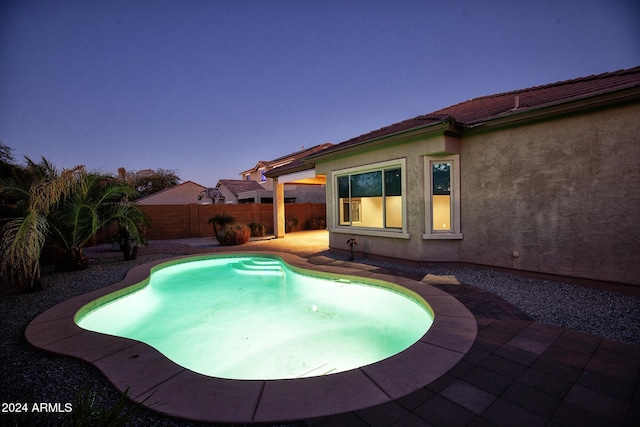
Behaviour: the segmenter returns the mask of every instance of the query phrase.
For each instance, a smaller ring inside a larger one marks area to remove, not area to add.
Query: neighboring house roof
[[[334,145],[331,143],[325,143],[285,155],[269,161],[260,160],[254,167],[245,171],[241,172],[241,175],[250,172],[256,171],[262,168],[271,169],[285,165],[305,158]]]
[[[138,204],[152,204],[153,199],[161,199],[165,202],[171,202],[179,204],[186,203],[197,203],[197,197],[200,191],[202,191],[207,188],[192,181],[185,181],[185,182],[172,186],[152,194],[139,198],[134,202]],[[193,194],[195,194],[192,202],[191,197]],[[191,186],[191,190],[187,188]]]
[[[540,86],[476,98],[466,101],[423,115],[396,123],[350,139],[327,149],[318,154],[322,156],[329,153],[370,141],[375,140],[395,134],[446,122],[453,123],[466,127],[474,127],[490,120],[578,100],[632,88],[640,87],[640,66],[629,69],[606,73],[548,84]]]
[[[245,180],[237,180],[223,179],[218,181],[217,187],[223,186],[232,193],[236,197],[241,193],[251,191],[262,191],[266,189],[255,181]]]
[[[273,178],[288,174],[305,170],[313,169],[314,165],[312,163],[308,162],[306,157],[304,158],[296,159],[290,163],[271,169],[265,173],[265,176],[269,178]],[[321,152],[319,151],[313,154],[318,154]]]

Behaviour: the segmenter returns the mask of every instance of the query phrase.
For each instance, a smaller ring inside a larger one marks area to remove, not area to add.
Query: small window
[[[441,162],[431,162],[432,182],[432,231],[451,231],[451,220],[452,214],[451,205],[451,161],[445,161]]]
[[[428,239],[461,239],[460,226],[460,194],[458,156],[439,157],[425,157],[425,172],[427,193],[425,197],[426,212],[425,231],[423,238]]]

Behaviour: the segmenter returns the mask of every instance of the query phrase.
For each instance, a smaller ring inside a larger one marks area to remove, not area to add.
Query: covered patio
[[[285,184],[308,185],[326,185],[326,175],[317,175],[314,166],[306,163],[304,159],[300,159],[287,165],[276,168],[266,172],[265,176],[273,179],[274,185],[273,191],[274,225],[274,234],[276,238],[282,238],[285,234]],[[327,243],[328,241],[328,233],[327,235]]]

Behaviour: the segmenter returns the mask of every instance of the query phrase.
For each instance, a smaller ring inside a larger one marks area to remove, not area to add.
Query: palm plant
[[[65,270],[76,270],[88,268],[88,261],[83,253],[83,249],[88,242],[93,239],[97,232],[110,224],[117,223],[121,234],[127,236],[125,247],[131,241],[138,243],[144,243],[143,229],[148,222],[146,216],[126,197],[134,190],[130,187],[115,181],[113,177],[106,175],[82,172],[78,177],[78,181],[74,192],[69,195],[63,200],[59,209],[52,213],[49,218],[52,236],[62,247],[64,251],[63,259],[58,268]],[[125,254],[126,259],[131,258],[128,250]]]
[[[45,158],[39,165],[27,159],[30,181],[3,180],[0,184],[0,200],[9,200],[12,206],[12,215],[3,222],[0,243],[0,276],[19,288],[32,291],[40,287],[40,265],[39,260],[46,238],[52,238],[64,248],[64,257],[60,267],[67,269],[80,269],[89,267],[82,250],[101,228],[116,223],[127,231],[130,240],[139,243],[143,242],[143,230],[148,221],[147,217],[126,197],[131,188],[125,184],[119,183],[109,176],[86,172],[82,165],[59,173]]]
[[[18,287],[29,290],[39,289],[40,285],[40,272],[39,257],[49,231],[48,217],[59,204],[61,200],[72,192],[82,167],[78,167],[58,173],[53,173],[43,179],[35,180],[28,187],[24,182],[20,183],[13,180],[7,180],[0,185],[0,195],[13,201],[15,216],[6,220],[0,239],[0,275]]]
[[[28,157],[24,156],[28,164],[24,167],[12,165],[12,170],[7,173],[2,175],[0,182],[0,205],[2,205],[2,216],[0,220],[4,222],[9,218],[14,218],[23,216],[28,212],[31,195],[32,186],[36,183],[52,182],[60,177],[60,173],[51,162],[42,157],[41,163],[36,163]]]

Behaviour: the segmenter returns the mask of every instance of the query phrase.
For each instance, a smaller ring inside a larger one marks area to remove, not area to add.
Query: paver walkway
[[[449,372],[421,390],[396,401],[360,411],[311,420],[301,420],[302,424],[315,427],[408,426],[640,426],[640,348],[595,336],[536,322],[518,309],[492,293],[463,284],[459,285],[435,285],[457,298],[475,315],[479,327],[476,342],[464,358]],[[239,250],[266,250],[292,252],[318,263],[344,263],[326,256],[326,233],[303,232],[289,234],[283,239],[254,242]],[[195,241],[191,251],[196,252],[227,250]],[[416,273],[387,267],[382,272],[416,279]]]
[[[640,390],[638,379],[640,368],[640,348],[585,334],[536,322],[500,298],[486,291],[465,285],[437,285],[463,303],[476,317],[479,330],[476,342],[466,356],[449,372],[423,389],[393,403],[353,413],[338,415],[319,420],[307,420],[306,424],[314,427],[337,426],[625,426],[640,426]]]

